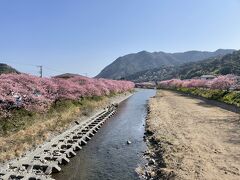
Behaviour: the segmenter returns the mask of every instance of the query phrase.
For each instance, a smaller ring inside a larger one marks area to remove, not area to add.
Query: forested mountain
[[[220,75],[231,74],[240,75],[240,51],[236,51],[232,53],[221,57],[219,57],[211,58],[197,62],[190,63],[186,63],[182,65],[174,66],[166,66],[149,70],[139,72],[129,76],[126,76],[125,79],[130,80],[137,82],[156,81],[157,81],[174,78],[187,79],[193,78],[194,77],[198,77],[205,74]]]
[[[138,53],[130,54],[118,58],[112,63],[103,69],[100,74],[99,73],[96,77],[100,78],[119,79],[132,75],[139,72],[156,68],[159,68],[167,66],[174,66],[183,64],[189,62],[195,62],[206,59],[212,57],[220,56],[225,55],[234,51],[234,50],[229,49],[227,50],[221,49],[218,50],[213,52],[203,51],[191,51],[180,53],[175,53],[155,52],[151,53],[146,51],[142,51]]]

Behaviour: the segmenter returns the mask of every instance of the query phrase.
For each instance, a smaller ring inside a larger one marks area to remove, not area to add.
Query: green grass
[[[96,96],[92,97],[89,97],[83,98],[79,101],[75,101],[67,100],[56,101],[52,106],[47,112],[41,113],[31,112],[24,109],[15,109],[11,110],[11,116],[5,117],[0,118],[0,136],[6,136],[14,132],[18,132],[18,131],[26,128],[32,125],[38,121],[42,121],[43,122],[53,117],[57,117],[61,119],[61,114],[62,114],[66,111],[72,110],[73,111],[81,110],[81,115],[87,116],[92,112],[95,107],[93,104],[102,101],[105,97],[101,97]],[[112,94],[108,96],[108,97],[112,97],[116,94]],[[59,120],[60,123],[62,121],[60,120]]]
[[[30,112],[23,109],[15,109],[11,111],[11,116],[5,117],[4,118],[0,118],[0,136],[8,135],[9,132],[15,132],[20,130],[24,128],[29,125],[33,124],[34,120],[37,115],[36,113]]]
[[[227,103],[228,104],[234,105],[240,107],[240,92],[236,91],[217,90],[210,89],[196,88],[185,88],[181,87],[183,88],[179,88],[173,89],[187,94],[190,94],[202,97],[209,99],[215,100]]]

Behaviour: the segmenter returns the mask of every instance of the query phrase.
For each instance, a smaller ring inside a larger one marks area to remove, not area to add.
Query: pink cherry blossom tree
[[[208,88],[213,89],[228,90],[232,87],[239,87],[239,85],[237,83],[237,77],[233,75],[225,75],[223,76],[219,76],[213,79],[213,80],[195,79],[185,80],[175,79],[167,80],[159,82],[159,86],[163,88],[178,88],[182,87],[191,88]]]
[[[30,111],[39,111],[39,112],[48,110],[49,108],[55,101],[64,99],[73,100],[78,100],[83,97],[102,96],[108,95],[111,93],[120,93],[126,91],[132,90],[134,87],[134,83],[127,81],[121,81],[101,79],[97,79],[89,78],[82,76],[78,76],[67,79],[55,78],[41,78],[33,76],[26,74],[2,74],[0,77],[0,111],[2,112],[6,110],[10,107],[21,107],[26,109]]]

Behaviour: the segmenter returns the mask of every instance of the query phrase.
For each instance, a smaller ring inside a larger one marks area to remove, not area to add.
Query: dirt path
[[[223,180],[240,179],[240,122],[239,114],[209,104],[204,101],[186,96],[181,95],[173,92],[160,90],[156,97],[151,99],[149,103],[150,112],[147,122],[149,131],[153,132],[153,135],[148,138],[154,140],[155,145],[150,146],[150,151],[154,152],[153,157],[158,158],[157,161],[161,163],[159,167],[157,167],[158,173],[162,175],[165,174],[165,179],[202,179],[210,179]]]

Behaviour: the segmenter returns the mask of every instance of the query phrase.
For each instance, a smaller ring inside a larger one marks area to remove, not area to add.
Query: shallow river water
[[[142,155],[146,148],[146,145],[143,140],[145,125],[146,108],[147,100],[151,97],[155,95],[155,90],[139,90],[132,96],[121,103],[116,114],[104,124],[98,132],[81,151],[77,152],[77,156],[71,159],[69,164],[61,167],[62,171],[52,177],[58,180],[132,180],[139,179],[135,171],[139,164],[143,163]],[[128,140],[132,142],[130,145],[126,145]]]

